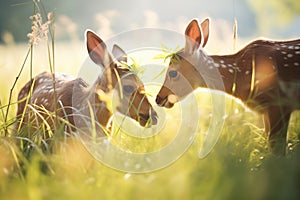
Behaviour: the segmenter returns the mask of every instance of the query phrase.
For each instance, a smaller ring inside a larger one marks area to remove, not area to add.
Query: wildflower
[[[46,38],[44,39],[48,40],[49,24],[50,25],[53,19],[53,15],[52,13],[48,13],[47,18],[47,20],[44,24],[42,17],[40,13],[38,13],[28,18],[32,20],[31,33],[28,33],[27,36],[29,39],[29,44],[34,45],[38,44],[39,43],[41,39]]]

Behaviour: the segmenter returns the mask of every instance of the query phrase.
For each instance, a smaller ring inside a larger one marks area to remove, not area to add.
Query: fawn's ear
[[[191,21],[187,27],[185,33],[186,42],[184,50],[185,53],[190,54],[192,53],[199,48],[201,41],[201,31],[199,26],[197,20],[195,20],[195,19]]]
[[[112,51],[112,53],[115,59],[116,57],[117,61],[122,62],[128,63],[127,62],[127,55],[125,51],[118,46],[119,45],[114,44]]]
[[[96,34],[91,31],[87,30],[89,31],[86,31],[86,37],[87,49],[90,57],[96,64],[101,65],[105,67],[110,66],[110,65],[112,61],[111,56],[110,56],[106,46],[102,39],[97,36]]]
[[[210,21],[209,23],[209,18],[205,19],[201,24],[201,27],[203,39],[201,40],[203,40],[202,43],[202,47],[206,47],[205,46],[207,43],[209,36],[209,25]]]

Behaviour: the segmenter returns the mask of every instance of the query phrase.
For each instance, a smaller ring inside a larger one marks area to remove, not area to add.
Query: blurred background
[[[56,40],[82,40],[84,31],[87,28],[93,29],[106,39],[121,32],[144,27],[155,27],[169,29],[183,33],[186,25],[193,18],[199,18],[200,21],[207,17],[211,18],[215,32],[213,34],[221,40],[224,35],[232,33],[234,19],[236,19],[238,24],[238,36],[241,38],[254,38],[260,36],[274,39],[278,39],[300,37],[300,1],[296,0],[219,0],[186,0],[182,1],[136,0],[123,1],[113,0],[108,1],[100,0],[88,0],[84,1],[72,0],[42,0],[48,12],[54,11],[56,23]],[[33,12],[33,1],[27,0],[5,0],[0,2],[0,43],[5,43],[22,42],[27,41],[27,35],[30,31],[31,20],[29,18]]]

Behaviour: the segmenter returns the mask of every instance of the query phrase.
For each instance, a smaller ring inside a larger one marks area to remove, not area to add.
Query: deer
[[[210,21],[208,17],[199,25],[197,19],[193,19],[186,28],[185,33],[185,47],[171,55],[164,82],[157,95],[156,102],[161,107],[172,108],[175,103],[181,100],[198,88],[206,88],[216,91],[220,91],[241,100],[242,103],[252,110],[262,115],[264,124],[264,130],[268,139],[268,145],[272,154],[278,156],[283,156],[286,154],[287,132],[290,118],[293,111],[300,109],[300,39],[284,41],[277,41],[262,39],[253,41],[235,53],[226,55],[209,55],[205,52],[204,48],[208,41],[210,26]],[[207,84],[205,80],[217,81],[217,73],[223,83],[222,86],[215,84]],[[184,87],[187,83],[190,87]]]
[[[69,75],[56,73],[44,72],[39,74],[33,78],[23,86],[18,95],[17,117],[21,123],[20,128],[31,123],[33,117],[29,117],[32,111],[29,107],[37,108],[38,113],[37,118],[48,118],[45,114],[45,110],[56,114],[58,118],[65,119],[71,124],[73,128],[87,128],[88,124],[86,119],[94,119],[98,126],[98,131],[107,126],[112,115],[112,109],[109,109],[108,102],[112,96],[116,96],[115,106],[117,111],[126,116],[128,116],[138,122],[141,126],[146,127],[157,124],[157,115],[151,104],[150,104],[146,95],[144,85],[137,75],[130,67],[126,67],[127,57],[126,52],[116,45],[113,46],[112,53],[116,58],[115,60],[109,53],[106,45],[100,37],[90,30],[87,30],[85,34],[87,49],[90,59],[102,69],[102,73],[91,86],[81,78],[75,78]],[[54,123],[49,122],[52,127]]]

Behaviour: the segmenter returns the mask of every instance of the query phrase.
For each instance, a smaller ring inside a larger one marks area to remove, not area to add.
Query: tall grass
[[[299,147],[300,115],[297,111],[292,117],[289,129],[288,153],[286,157],[281,158],[273,157],[269,152],[267,145],[266,136],[263,132],[261,116],[251,112],[231,98],[226,97],[227,112],[225,124],[219,140],[210,154],[204,159],[198,159],[198,153],[205,133],[210,125],[212,108],[211,101],[211,94],[202,90],[196,92],[200,114],[199,124],[197,137],[187,152],[173,164],[155,172],[140,174],[133,174],[121,172],[108,167],[95,159],[76,137],[64,137],[64,128],[58,126],[52,131],[47,124],[46,120],[39,124],[39,129],[34,132],[25,132],[17,129],[15,117],[17,100],[16,95],[21,86],[36,72],[46,69],[55,71],[54,67],[63,69],[68,73],[74,71],[74,66],[79,67],[77,62],[71,63],[69,58],[74,58],[74,50],[68,52],[69,46],[59,43],[55,43],[53,36],[50,47],[47,41],[45,47],[35,51],[29,61],[26,52],[33,52],[31,48],[41,48],[34,46],[19,45],[12,47],[0,46],[0,54],[9,57],[11,53],[20,55],[18,59],[0,65],[1,70],[6,73],[1,74],[0,119],[0,199],[259,199],[300,199],[300,151]],[[165,146],[174,136],[180,122],[180,108],[178,104],[172,110],[166,110],[168,118],[163,133],[151,140],[139,140],[120,132],[116,135],[116,140],[120,142],[120,147],[138,152],[147,152]],[[54,54],[58,52],[64,52],[65,59],[61,59]],[[55,120],[55,113],[49,113],[45,115]],[[45,60],[34,62],[34,55]],[[33,1],[36,9],[41,6],[40,2]],[[40,62],[46,62],[45,68],[41,68]],[[13,84],[4,84],[4,79]],[[58,62],[65,66],[60,67]],[[77,45],[75,49],[82,45]]]

